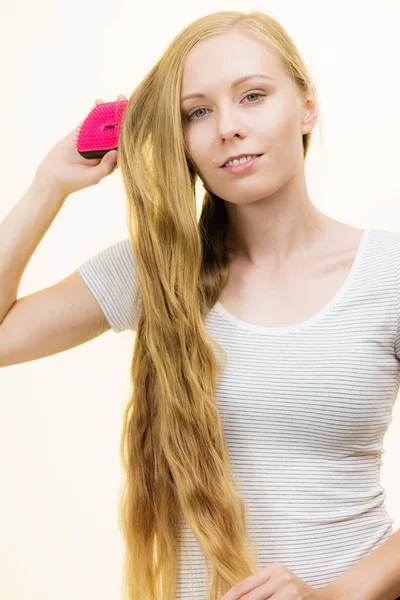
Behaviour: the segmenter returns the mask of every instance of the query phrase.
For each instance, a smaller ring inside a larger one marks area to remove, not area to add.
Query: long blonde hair
[[[127,198],[128,227],[136,266],[140,312],[131,367],[132,394],[125,411],[120,451],[126,475],[120,506],[120,525],[126,544],[124,592],[128,600],[175,600],[179,565],[179,526],[182,513],[213,569],[213,582],[210,590],[208,570],[207,599],[217,600],[238,582],[259,569],[257,549],[250,538],[246,523],[246,505],[237,490],[237,481],[231,467],[228,450],[215,400],[216,385],[226,366],[225,351],[205,328],[204,319],[217,300],[228,279],[229,262],[224,242],[228,221],[224,202],[208,190],[204,194],[199,222],[196,213],[196,190],[197,174],[184,141],[180,104],[181,81],[186,57],[196,44],[207,37],[236,29],[247,31],[275,52],[282,66],[292,77],[302,98],[311,91],[316,98],[315,87],[294,43],[278,22],[262,12],[223,11],[201,17],[187,26],[172,42],[157,63],[135,89],[128,102],[120,130],[119,164]],[[303,136],[304,159],[312,139],[309,133]],[[219,351],[221,360],[217,360],[213,350]]]

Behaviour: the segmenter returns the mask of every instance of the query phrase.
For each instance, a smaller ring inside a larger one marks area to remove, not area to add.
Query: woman
[[[152,590],[159,567],[166,598],[174,598],[177,551],[181,546],[177,598],[206,597],[206,567],[214,567],[211,598],[217,598],[258,568],[280,562],[315,589],[321,589],[391,536],[393,520],[387,515],[377,467],[397,390],[398,358],[393,349],[398,315],[396,277],[400,235],[377,230],[360,230],[326,216],[314,206],[307,193],[304,164],[318,115],[315,87],[294,43],[276,21],[262,13],[223,12],[201,18],[183,30],[130,98],[121,132],[119,160],[128,200],[130,238],[80,266],[79,272],[105,308],[114,330],[137,329],[132,375],[135,388],[126,415],[123,444],[127,483],[122,523],[128,551],[127,576],[147,598],[164,596]],[[238,174],[223,167],[231,155],[263,155]],[[206,189],[198,227],[195,212],[195,184],[199,176]],[[228,359],[226,369],[220,371],[210,347],[215,341]],[[134,267],[143,311],[133,309],[136,286],[126,284]],[[247,537],[245,513],[259,556]],[[156,544],[159,563],[151,563]],[[235,84],[237,78],[258,75]],[[377,272],[372,285],[371,268]]]
[[[282,567],[295,574],[300,598],[329,599],[332,582],[392,537],[393,530],[379,477],[383,441],[397,394],[400,352],[398,264],[400,233],[374,229],[360,230],[330,218],[315,207],[306,190],[305,161],[319,114],[315,87],[295,45],[281,25],[265,13],[226,11],[204,16],[183,29],[130,97],[122,122],[118,157],[127,197],[129,238],[105,249],[77,269],[114,331],[134,330],[136,334],[131,370],[132,395],[125,414],[121,454],[127,477],[121,505],[121,526],[126,542],[126,588],[128,600],[204,598],[234,600],[292,599],[295,587],[283,589]],[[247,591],[241,582],[262,568],[275,569],[280,569]],[[196,212],[195,186],[200,178],[206,188],[199,221]],[[248,164],[223,166],[241,154]]]

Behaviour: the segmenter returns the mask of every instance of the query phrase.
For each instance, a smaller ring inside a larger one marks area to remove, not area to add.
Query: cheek
[[[200,136],[196,136],[196,134],[192,134],[187,139],[187,148],[191,155],[191,158],[196,167],[197,168],[206,169],[212,166],[211,157],[213,152],[210,150],[210,146],[207,142],[204,135]]]
[[[279,99],[275,98],[274,102],[268,105],[268,110],[265,115],[265,119],[267,120],[267,126],[275,138],[282,135],[286,136],[289,131],[292,130],[295,125],[297,117],[296,108],[286,98],[281,96]]]
[[[281,155],[285,153],[292,155],[296,150],[299,144],[302,144],[301,135],[299,135],[298,124],[294,116],[285,114],[281,120],[275,122],[275,126],[272,133],[271,142],[271,146],[276,154]]]
[[[198,161],[199,163],[200,157],[199,159],[200,153],[199,148],[194,135],[191,133],[186,132],[184,136],[185,150],[187,158],[192,161],[193,164],[196,168]]]

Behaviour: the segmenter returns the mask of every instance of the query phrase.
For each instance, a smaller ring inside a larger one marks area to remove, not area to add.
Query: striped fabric
[[[321,588],[377,548],[393,534],[393,520],[385,508],[385,491],[380,482],[384,436],[391,421],[393,408],[399,389],[400,336],[399,331],[400,303],[400,232],[366,228],[347,279],[329,303],[310,319],[293,326],[273,328],[254,325],[236,318],[217,303],[206,317],[206,328],[227,352],[227,367],[218,385],[216,398],[233,468],[240,483],[240,492],[247,505],[249,530],[259,552],[260,568],[276,562],[281,563],[312,587]],[[114,331],[136,330],[138,309],[135,299],[136,277],[130,241],[129,237],[101,251],[80,266],[78,271],[96,299]],[[177,599],[182,600],[206,598],[206,561],[197,541],[181,514],[181,560]]]

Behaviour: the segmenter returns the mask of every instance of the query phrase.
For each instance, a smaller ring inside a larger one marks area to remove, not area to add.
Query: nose
[[[233,115],[233,111],[227,111],[223,114],[222,114],[218,120],[217,129],[218,133],[218,137],[224,140],[230,140],[235,138],[235,136],[241,137],[245,136],[242,123],[238,117]]]

